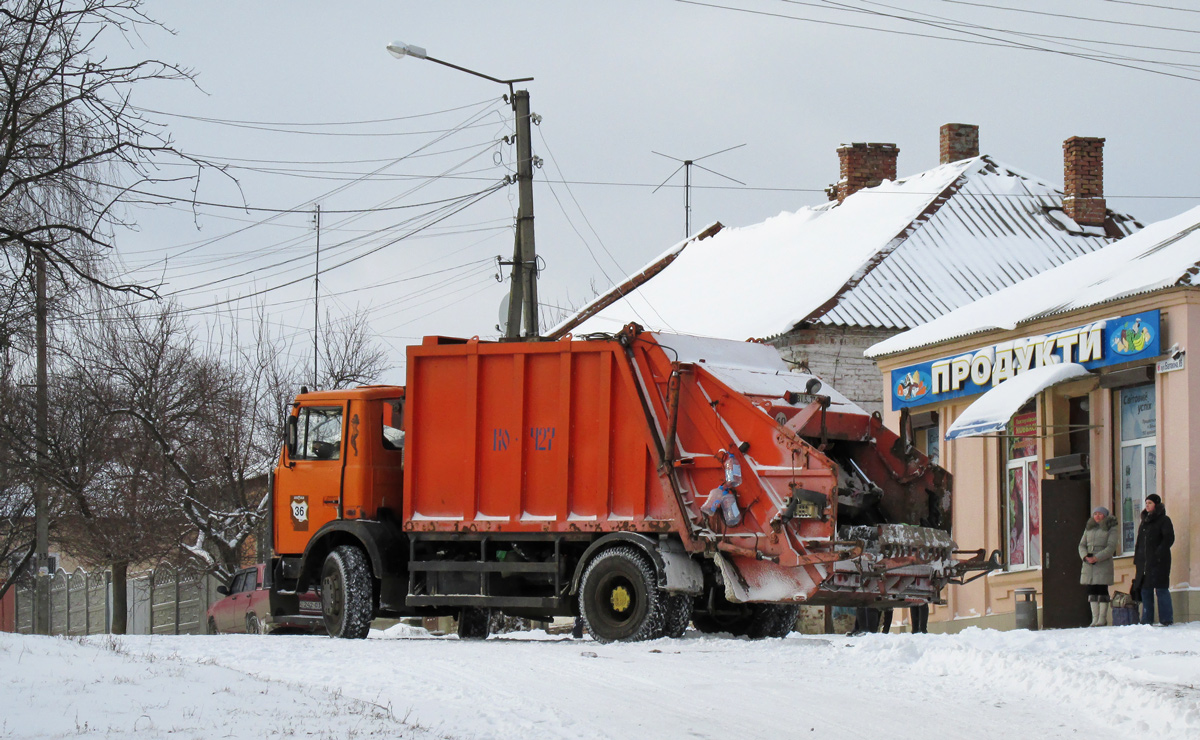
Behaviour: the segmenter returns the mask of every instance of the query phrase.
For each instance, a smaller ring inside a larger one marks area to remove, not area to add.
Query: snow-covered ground
[[[0,634],[0,738],[112,737],[163,738],[365,737],[458,738],[903,738],[960,737],[983,738],[1200,738],[1200,622],[1163,628],[1141,626],[1044,632],[968,630],[958,635],[799,636],[754,642],[688,633],[684,639],[607,646],[534,632],[468,642],[400,626],[361,642],[305,636],[222,636],[49,638]]]

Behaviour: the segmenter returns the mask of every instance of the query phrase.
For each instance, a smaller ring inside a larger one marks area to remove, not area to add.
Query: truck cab
[[[403,484],[403,430],[404,388],[397,386],[368,386],[351,390],[304,393],[297,399],[287,423],[286,442],[276,471],[273,507],[275,552],[280,555],[302,555],[313,536],[330,522],[378,518],[381,512],[400,511]]]

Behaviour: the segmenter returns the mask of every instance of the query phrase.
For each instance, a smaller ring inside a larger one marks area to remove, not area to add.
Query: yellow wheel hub
[[[630,608],[632,601],[629,591],[623,586],[619,586],[611,591],[610,599],[613,609],[617,612],[625,612]]]

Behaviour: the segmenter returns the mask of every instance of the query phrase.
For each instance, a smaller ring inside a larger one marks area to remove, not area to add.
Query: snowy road
[[[891,635],[802,637],[754,642],[697,635],[630,645],[604,645],[536,634],[494,637],[483,643],[373,633],[374,639],[357,642],[303,636],[135,637],[79,641],[0,635],[0,737],[51,738],[80,735],[147,738],[408,736],[418,738],[847,738],[1014,737],[1026,732],[1049,738],[1124,738],[1149,732],[1160,738],[1200,738],[1200,623],[1169,628],[1131,627],[1033,633],[969,630],[959,635]]]

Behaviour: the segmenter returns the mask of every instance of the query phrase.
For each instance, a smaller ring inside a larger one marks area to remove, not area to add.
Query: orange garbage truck
[[[601,642],[681,636],[689,624],[702,631],[763,637],[787,635],[801,605],[896,606],[941,603],[944,588],[996,567],[998,555],[959,551],[950,536],[951,476],[912,447],[910,435],[898,434],[811,375],[791,371],[771,346],[651,332],[632,324],[619,333],[539,342],[497,342],[431,337],[407,350],[407,385],[302,393],[295,399],[272,489],[276,579],[286,590],[318,589],[328,632],[336,637],[363,638],[374,616],[456,615],[463,638],[486,638],[491,612],[542,619],[573,614]]]

